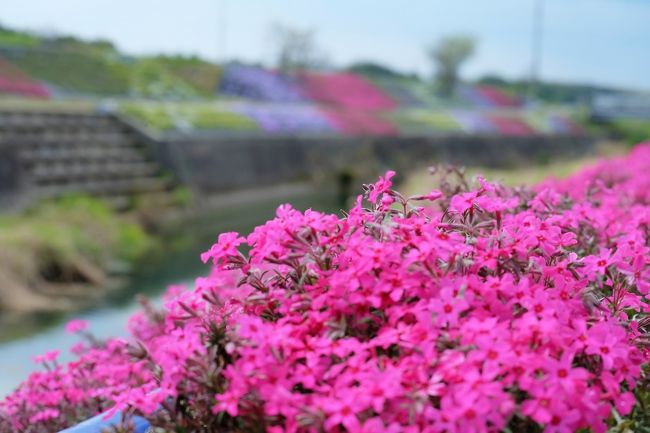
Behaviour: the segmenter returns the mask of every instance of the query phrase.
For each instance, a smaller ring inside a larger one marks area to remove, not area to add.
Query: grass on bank
[[[100,200],[84,196],[75,195],[40,204],[20,215],[0,216],[0,310],[23,311],[67,309],[71,304],[65,297],[83,297],[89,294],[83,292],[103,283],[111,271],[123,269],[143,255],[153,245],[153,240],[137,222],[116,213],[106,204]]]
[[[231,112],[218,104],[207,102],[166,102],[162,103],[154,102],[128,102],[121,105],[120,109],[123,114],[133,119],[137,122],[157,131],[165,131],[182,128],[201,130],[221,130],[236,131],[257,130],[257,124],[252,120],[244,116]]]
[[[465,167],[466,179],[472,180],[480,175],[491,181],[514,187],[519,186],[530,186],[549,178],[564,178],[593,163],[604,157],[610,157],[623,154],[630,148],[620,143],[601,143],[596,148],[596,152],[592,155],[574,159],[553,159],[545,163],[527,164],[512,168],[501,169],[484,167]],[[427,170],[423,169],[416,172],[404,180],[401,189],[409,195],[422,194],[430,191],[436,187],[434,179]]]

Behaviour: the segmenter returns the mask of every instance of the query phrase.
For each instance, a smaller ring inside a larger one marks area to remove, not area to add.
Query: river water
[[[199,254],[210,247],[219,233],[226,231],[237,231],[246,235],[256,226],[273,217],[274,211],[278,204],[288,202],[300,209],[311,208],[331,212],[340,209],[334,193],[321,191],[317,193],[291,195],[253,204],[246,204],[211,210],[200,215],[186,219],[172,227],[161,242],[161,252],[152,252],[151,257],[138,265],[138,271],[133,274],[126,286],[92,309],[67,315],[40,315],[32,317],[11,318],[5,317],[0,319],[0,397],[9,393],[33,371],[39,368],[32,361],[33,357],[54,349],[61,350],[60,362],[73,360],[68,349],[79,340],[77,336],[65,334],[63,327],[71,318],[79,318],[89,322],[91,332],[99,338],[114,336],[127,336],[126,325],[128,318],[139,308],[134,295],[143,294],[156,302],[167,286],[174,284],[193,284],[193,279],[208,272],[208,267],[200,262]]]

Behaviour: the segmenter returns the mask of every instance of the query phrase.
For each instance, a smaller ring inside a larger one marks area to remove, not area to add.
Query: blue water
[[[69,353],[68,349],[80,340],[77,335],[69,335],[63,329],[66,319],[79,318],[89,322],[91,332],[99,338],[105,338],[111,336],[127,336],[126,326],[128,317],[138,309],[138,304],[134,302],[123,306],[102,309],[82,314],[72,315],[65,318],[60,325],[46,330],[30,337],[4,343],[0,347],[0,397],[8,394],[33,371],[39,368],[32,360],[33,357],[54,349],[62,350],[58,361],[64,362],[72,360],[74,356]]]

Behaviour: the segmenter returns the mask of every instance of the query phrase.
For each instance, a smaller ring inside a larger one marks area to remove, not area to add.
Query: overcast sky
[[[464,75],[469,79],[493,72],[510,77],[523,77],[530,71],[533,0],[144,0],[0,0],[0,23],[19,28],[54,31],[92,38],[108,38],[128,53],[194,53],[213,59],[222,57],[225,49],[227,57],[268,63],[271,59],[270,28],[273,22],[316,30],[319,43],[334,65],[341,66],[357,60],[376,60],[402,70],[430,74],[431,70],[423,49],[446,34],[464,33],[472,35],[479,41],[478,54],[465,66]],[[604,84],[650,90],[650,0],[545,0],[545,34],[541,72],[543,79]],[[228,25],[220,31],[224,17]]]

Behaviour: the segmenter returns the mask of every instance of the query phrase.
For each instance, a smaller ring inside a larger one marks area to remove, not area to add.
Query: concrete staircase
[[[132,128],[111,115],[101,114],[42,112],[16,112],[0,111],[0,152],[14,155],[13,171],[21,174],[24,192],[31,198],[49,198],[71,193],[83,193],[104,198],[117,208],[126,208],[136,198],[143,197],[164,199],[170,186],[170,181],[163,178],[161,169],[151,156],[140,135]]]

